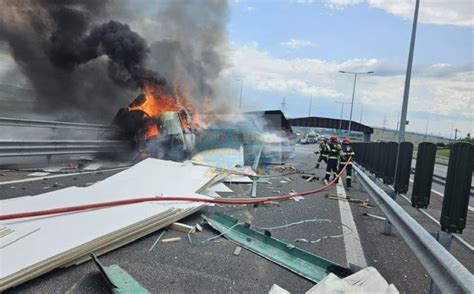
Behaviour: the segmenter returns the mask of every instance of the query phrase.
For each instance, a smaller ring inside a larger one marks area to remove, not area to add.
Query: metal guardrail
[[[401,236],[414,253],[434,282],[443,293],[469,293],[473,290],[474,280],[474,276],[435,239],[384,191],[365,174],[358,166],[354,164],[356,175],[364,189],[366,190],[371,198],[383,212],[387,218],[398,231]]]
[[[68,122],[50,121],[42,120],[22,119],[14,118],[0,117],[0,125],[7,126],[27,127],[44,128],[53,128],[74,129],[79,130],[77,129],[86,130],[110,130],[110,131],[114,130],[114,127],[109,125],[94,124],[78,123]]]
[[[99,153],[122,152],[128,151],[130,147],[130,143],[126,141],[110,140],[27,140],[23,141],[13,140],[2,140],[0,143],[0,157],[32,156],[68,155],[77,154],[92,154]]]

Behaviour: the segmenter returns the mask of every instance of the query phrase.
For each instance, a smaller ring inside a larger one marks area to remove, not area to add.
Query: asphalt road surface
[[[353,203],[349,204],[349,211],[345,210],[348,203],[330,199],[324,193],[307,196],[299,201],[286,201],[277,206],[211,206],[181,221],[192,225],[203,222],[201,214],[209,215],[216,211],[224,212],[258,227],[275,227],[299,221],[318,218],[325,221],[308,223],[272,231],[272,236],[292,244],[344,266],[366,266],[361,261],[378,269],[388,282],[393,283],[401,293],[424,293],[429,291],[429,276],[396,231],[390,236],[383,235],[383,221],[361,215],[365,212],[382,216],[382,212],[377,207],[365,208]],[[313,283],[245,249],[237,256],[232,254],[237,246],[222,237],[210,241],[206,240],[219,234],[208,226],[203,224],[204,231],[192,235],[192,244],[185,234],[170,230],[165,233],[165,238],[179,236],[183,238],[180,242],[165,244],[159,243],[151,253],[149,249],[160,234],[161,230],[100,257],[103,265],[118,264],[152,293],[267,293],[273,284],[277,284],[293,293],[303,293],[312,287]],[[80,265],[56,270],[4,292],[6,293],[104,293],[108,287],[91,261]],[[45,192],[70,186],[86,186],[110,176],[124,168],[82,174],[64,175],[58,174],[36,177],[28,176],[29,172],[6,172],[0,179],[0,198],[4,199],[29,195],[37,195]],[[314,189],[323,185],[322,181],[307,182],[297,173],[284,176],[268,166],[264,171],[270,174],[269,183],[259,183],[257,187],[257,197]],[[321,179],[324,175],[324,163],[320,169],[314,169],[317,157],[314,153],[316,145],[297,145],[295,157],[286,163],[308,173],[313,173]],[[474,258],[454,242],[451,251],[470,271],[474,271]],[[431,233],[439,229],[401,199],[396,200]],[[251,184],[228,184],[235,193],[220,193],[225,197],[238,197],[251,194]],[[343,190],[354,199],[368,199],[356,181],[352,188]],[[472,212],[469,212],[468,227],[463,235],[469,243],[474,244],[474,225]],[[429,212],[434,216],[438,213],[442,198],[434,194]],[[346,226],[353,221],[354,226],[349,234],[343,235],[342,218]],[[296,242],[300,238],[322,241],[313,244]],[[336,194],[336,187],[332,187],[327,193]],[[361,251],[363,256],[354,256],[353,251]]]

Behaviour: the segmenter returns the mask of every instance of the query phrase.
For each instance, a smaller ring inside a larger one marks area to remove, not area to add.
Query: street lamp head
[[[347,73],[345,71],[341,70],[339,70],[339,73]]]
[[[374,72],[375,71],[371,71],[367,72],[367,74],[373,74]]]

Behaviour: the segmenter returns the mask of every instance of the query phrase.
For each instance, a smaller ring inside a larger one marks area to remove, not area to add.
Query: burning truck
[[[261,161],[269,163],[280,163],[291,156],[287,155],[292,152],[281,142],[288,142],[288,134],[292,134],[291,127],[280,111],[272,111],[261,113],[252,113],[242,114],[240,121],[228,120],[206,113],[204,123],[197,108],[179,86],[175,85],[171,90],[155,81],[145,82],[142,93],[127,107],[120,109],[114,119],[113,123],[117,128],[116,139],[127,140],[132,143],[135,151],[133,156],[135,161],[148,157],[177,161],[182,161],[190,158],[194,155],[211,150],[228,149],[241,150],[243,159],[246,164],[253,161],[259,150],[263,150]],[[202,108],[209,109],[208,100],[204,99]]]
[[[195,134],[202,125],[199,121],[199,116],[195,108],[179,88],[176,85],[172,95],[167,94],[164,86],[154,82],[147,82],[143,89],[143,93],[138,96],[128,107],[120,109],[114,119],[113,123],[118,129],[116,136],[120,139],[129,141],[133,144],[136,151],[137,159],[149,157],[179,161],[186,159],[191,155],[194,149],[195,141]]]

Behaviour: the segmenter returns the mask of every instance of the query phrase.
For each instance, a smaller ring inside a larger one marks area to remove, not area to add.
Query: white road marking
[[[105,172],[112,171],[121,170],[129,168],[128,166],[126,167],[122,167],[107,169],[85,172],[68,173],[62,174],[58,174],[47,176],[40,177],[36,178],[28,178],[17,180],[15,180],[0,182],[0,185],[4,185],[22,183],[28,182],[41,181],[44,179],[56,178],[72,176],[79,175],[92,174],[100,172]]]
[[[443,198],[444,198],[444,194],[440,192],[433,189],[431,189],[431,192]],[[468,210],[474,212],[474,207],[470,206],[468,206]],[[409,180],[412,184],[414,181],[415,180],[409,179]]]
[[[352,232],[353,233],[349,233],[349,229],[344,226],[342,227],[344,236],[344,241],[346,256],[346,258],[348,265],[352,264],[357,266],[363,268],[367,267],[367,263],[364,254],[357,229],[355,224],[349,202],[340,200],[338,201],[341,220],[342,223],[349,227]],[[336,186],[337,195],[346,198],[346,193],[343,185],[340,181]]]

